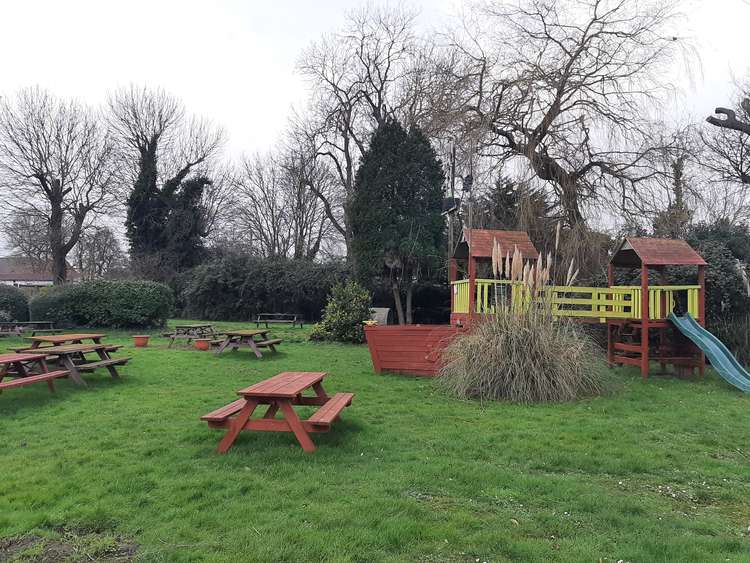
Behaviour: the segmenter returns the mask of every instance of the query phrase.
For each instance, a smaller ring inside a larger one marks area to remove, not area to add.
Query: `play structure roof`
[[[707,264],[704,260],[688,243],[683,240],[636,237],[628,237],[622,241],[612,257],[611,262],[614,266],[632,267],[649,266],[690,265],[701,266]]]
[[[501,247],[504,255],[508,252],[513,253],[516,245],[524,258],[535,260],[538,256],[538,252],[531,241],[527,233],[523,231],[512,231],[481,229],[464,229],[462,239],[456,249],[454,258],[466,258],[470,255],[476,258],[492,258],[493,240],[497,240]]]

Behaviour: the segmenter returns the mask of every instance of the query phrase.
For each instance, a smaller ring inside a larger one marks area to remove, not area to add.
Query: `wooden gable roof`
[[[463,238],[456,249],[455,258],[467,258],[469,255],[476,258],[492,258],[493,241],[497,240],[501,247],[504,255],[508,252],[512,254],[517,246],[524,259],[536,259],[539,254],[525,231],[512,231],[481,229],[464,229]]]
[[[627,267],[678,265],[690,265],[701,266],[706,265],[705,260],[684,240],[637,237],[628,237],[622,241],[610,261],[613,265]]]

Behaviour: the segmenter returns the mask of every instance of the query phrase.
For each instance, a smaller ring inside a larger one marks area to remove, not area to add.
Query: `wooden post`
[[[649,270],[647,264],[642,264],[641,279],[641,374],[643,378],[647,378],[649,374]]]
[[[471,321],[475,315],[476,307],[476,258],[469,253],[469,262],[468,266],[469,274],[469,320]]]
[[[451,304],[450,312],[453,313],[455,312],[455,287],[452,282],[457,281],[457,263],[455,258],[450,258],[448,265],[449,291],[450,289],[450,306]]]
[[[660,319],[661,323],[659,329],[659,356],[664,358],[667,340],[665,320],[667,317],[667,299],[666,292],[662,290],[660,293],[660,307],[661,315]],[[664,286],[667,285],[666,271],[664,266],[660,266],[658,269],[660,276],[660,285]],[[662,374],[666,372],[666,363],[660,360],[660,366]]]
[[[705,266],[701,264],[698,268],[698,285],[700,286],[699,291],[699,309],[698,313],[699,317],[698,322],[704,327],[706,326],[705,311]],[[699,361],[699,373],[701,378],[703,378],[705,374],[705,355],[701,350]]]
[[[607,320],[607,340],[608,344],[607,353],[607,359],[609,367],[613,367],[614,363],[614,326],[612,321]],[[609,262],[607,271],[608,283],[608,287],[611,288],[614,284],[614,265]]]

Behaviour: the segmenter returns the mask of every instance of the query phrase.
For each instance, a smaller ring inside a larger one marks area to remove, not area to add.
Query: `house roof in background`
[[[0,257],[0,281],[29,281],[40,282],[53,281],[53,277],[51,264],[42,264],[30,258],[18,256],[7,256],[5,257]],[[77,271],[68,264],[68,280],[74,280],[80,278]]]
[[[612,258],[610,262],[617,266],[638,267],[642,264],[648,266],[689,265],[701,266],[706,264],[705,260],[684,240],[637,237],[628,237],[622,241]]]
[[[508,251],[512,254],[517,246],[524,259],[535,259],[540,255],[525,231],[514,231],[483,229],[463,229],[463,239],[458,245],[454,258],[467,258],[470,252],[471,256],[481,258],[492,258],[493,241],[497,240],[501,247],[504,256]]]

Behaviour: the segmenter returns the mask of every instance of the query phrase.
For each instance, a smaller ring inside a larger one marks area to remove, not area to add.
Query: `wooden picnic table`
[[[91,371],[104,366],[113,378],[119,378],[116,366],[125,364],[131,359],[127,357],[112,358],[109,353],[111,347],[100,343],[86,344],[79,343],[75,344],[58,345],[36,348],[39,354],[44,354],[47,361],[55,360],[63,366],[75,382],[80,385],[86,385],[80,373]],[[95,352],[99,359],[93,361],[85,356]]]
[[[327,432],[346,406],[350,405],[354,396],[352,393],[338,393],[331,397],[325,391],[322,384],[323,379],[327,376],[327,372],[284,372],[238,391],[242,398],[201,417],[210,427],[227,429],[217,448],[218,453],[225,453],[231,448],[241,431],[246,430],[281,432],[292,432],[305,452],[313,452],[316,448],[308,433]],[[297,405],[315,405],[320,407],[311,417],[304,421],[299,418],[293,407]],[[250,419],[256,407],[262,404],[269,406],[262,418]],[[302,394],[310,388],[315,394],[309,397]],[[283,418],[277,420],[276,415],[280,410]]]
[[[47,361],[47,355],[42,353],[10,353],[0,355],[0,392],[4,389],[23,386],[43,381],[47,383],[50,392],[54,392],[54,379],[68,375],[67,371],[63,370],[49,371]],[[14,378],[10,381],[2,382],[6,378]]]
[[[90,340],[96,344],[100,344],[102,339],[107,334],[93,333],[73,333],[69,334],[49,335],[25,337],[32,342],[30,349],[35,349],[39,348],[44,344],[48,344],[52,346],[59,346],[71,344],[81,344],[86,340]]]
[[[269,339],[265,336],[270,332],[268,329],[248,329],[240,330],[228,331],[224,333],[224,340],[220,344],[215,354],[220,354],[228,348],[234,350],[244,347],[251,349],[258,358],[262,357],[261,348],[269,348],[272,352],[276,352],[276,346],[283,341],[280,339]]]
[[[0,335],[14,335],[19,336],[30,330],[33,336],[38,331],[50,332],[54,330],[54,322],[50,321],[4,321],[0,323]]]
[[[169,337],[170,341],[168,347],[172,346],[176,340],[186,340],[188,344],[191,340],[204,339],[217,340],[224,334],[216,331],[211,324],[203,323],[199,324],[181,324],[175,325],[175,330],[171,333],[165,333],[164,336]]]

